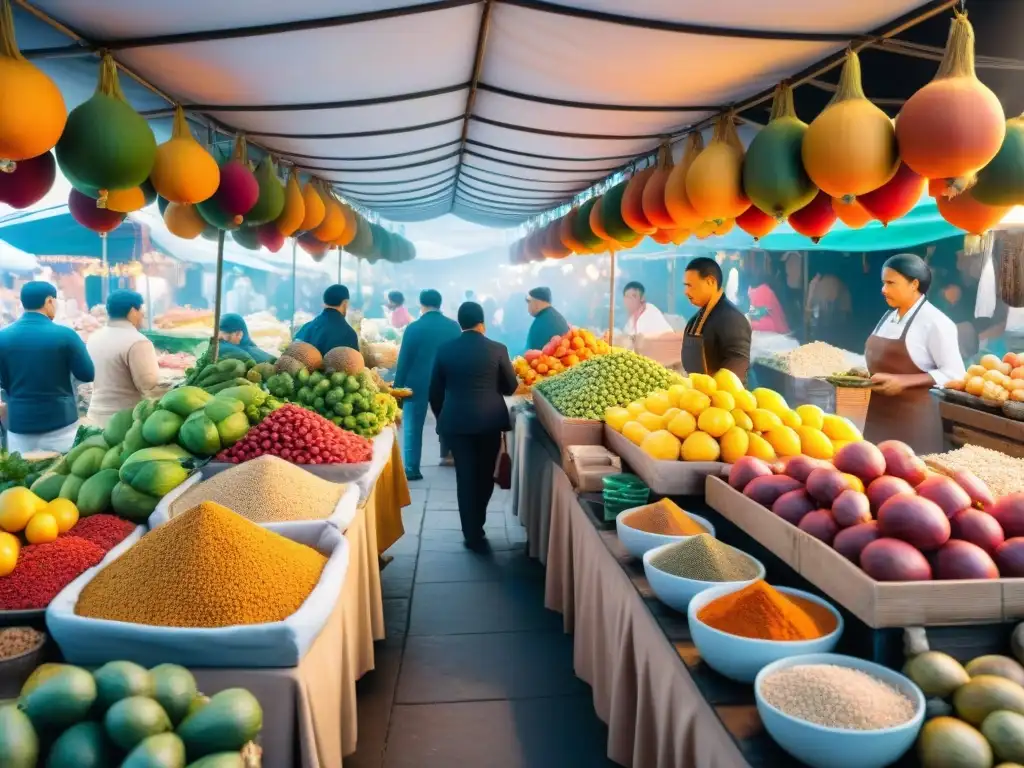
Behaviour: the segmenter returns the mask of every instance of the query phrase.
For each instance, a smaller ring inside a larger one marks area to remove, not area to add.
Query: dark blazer
[[[515,394],[518,384],[505,346],[489,339],[476,331],[466,331],[458,338],[442,345],[438,351],[431,379],[429,394],[431,408],[438,420],[438,431],[442,434],[476,435],[510,430],[508,407],[502,397]]]
[[[722,368],[729,368],[744,382],[749,367],[752,330],[748,319],[736,306],[723,296],[712,309],[703,327],[704,351],[707,367],[707,373],[712,375]],[[700,319],[702,312],[698,312],[687,324],[684,335],[691,335]]]
[[[355,331],[340,312],[332,308],[324,308],[320,315],[303,325],[295,336],[295,340],[306,342],[313,345],[324,355],[332,349],[339,347],[345,347],[359,350],[359,339]]]
[[[527,340],[527,350],[540,350],[555,336],[561,336],[569,331],[569,324],[561,314],[549,305],[536,315],[529,330]]]
[[[408,326],[404,333],[396,368],[394,382],[396,388],[407,387],[413,389],[413,399],[422,403],[427,403],[431,378],[438,349],[446,343],[458,339],[461,335],[460,325],[453,320],[444,316],[440,311],[428,311]]]

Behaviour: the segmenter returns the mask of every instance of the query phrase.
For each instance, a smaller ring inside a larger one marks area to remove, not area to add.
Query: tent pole
[[[146,313],[147,329],[151,331],[152,329],[152,318],[153,314],[151,298],[151,277],[146,273],[146,293],[145,304],[147,309]]]
[[[213,333],[210,344],[212,351],[211,360],[216,363],[219,352],[219,338],[222,304],[223,267],[225,234],[224,230],[219,230],[218,234],[217,249],[214,321]]]
[[[292,275],[291,273],[292,287],[291,314],[290,323],[290,333],[294,338],[295,330],[295,321],[297,294],[297,279],[296,275],[297,269],[297,238],[293,238],[292,261]]]
[[[101,252],[102,272],[101,297],[105,304],[109,294],[109,279],[110,281],[108,258],[108,239],[106,233],[101,233]]]
[[[613,343],[614,339],[615,319],[615,268],[616,256],[614,251],[609,251],[610,261],[610,280],[609,285],[610,297],[608,331],[609,344]]]
[[[344,253],[343,249],[339,247],[338,252],[338,265],[337,282],[340,284],[342,281],[342,261]]]

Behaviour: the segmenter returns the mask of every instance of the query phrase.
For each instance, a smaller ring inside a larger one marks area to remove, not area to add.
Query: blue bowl
[[[780,593],[796,596],[816,603],[828,609],[836,619],[836,627],[834,631],[820,638],[800,641],[780,641],[749,638],[727,633],[708,626],[698,618],[699,611],[710,602],[724,595],[737,591],[750,583],[733,582],[703,590],[690,601],[687,611],[689,628],[693,642],[705,663],[720,674],[730,679],[743,683],[752,683],[763,668],[775,662],[795,656],[828,653],[834,649],[842,634],[844,627],[843,618],[835,608],[823,599],[807,592],[784,587],[775,587]]]
[[[838,654],[822,653],[786,658],[768,665],[758,674],[754,684],[757,709],[766,730],[785,751],[813,768],[882,768],[895,762],[915,743],[924,720],[925,698],[920,689],[906,677],[883,666],[865,660]],[[915,703],[915,716],[907,723],[889,728],[868,731],[827,727],[792,717],[764,701],[761,695],[761,686],[765,678],[781,669],[808,664],[828,664],[856,669],[872,675],[890,684],[905,694]]]
[[[645,575],[650,586],[656,597],[664,604],[681,613],[686,613],[691,600],[697,595],[706,590],[728,586],[739,589],[765,577],[765,568],[758,560],[736,549],[758,567],[758,573],[754,578],[743,581],[703,581],[679,576],[660,570],[652,564],[652,559],[678,542],[673,541],[649,550],[642,557]],[[676,537],[681,540],[690,537]],[[729,545],[722,545],[733,549]]]
[[[634,557],[641,558],[650,550],[668,544],[680,542],[693,537],[689,535],[669,535],[648,532],[629,526],[624,518],[640,507],[634,507],[622,511],[616,517],[616,530],[619,540]],[[701,516],[686,512],[687,516],[703,528],[704,532],[714,537],[715,530],[711,522]]]

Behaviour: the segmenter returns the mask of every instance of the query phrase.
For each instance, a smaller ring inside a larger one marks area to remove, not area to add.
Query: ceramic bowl
[[[643,556],[644,571],[649,584],[659,600],[680,613],[686,613],[692,598],[706,590],[717,587],[730,586],[738,589],[765,577],[765,568],[757,559],[740,552],[757,565],[758,573],[754,578],[739,582],[703,581],[674,575],[658,569],[652,565],[652,559],[678,542],[674,541],[647,551]],[[729,545],[722,545],[733,549]]]
[[[642,558],[647,551],[666,544],[675,543],[692,537],[652,533],[629,526],[623,519],[641,507],[634,507],[625,510],[616,516],[616,529],[619,540],[634,557]],[[715,530],[710,521],[698,515],[686,512],[689,518],[698,523],[710,536],[715,536]]]

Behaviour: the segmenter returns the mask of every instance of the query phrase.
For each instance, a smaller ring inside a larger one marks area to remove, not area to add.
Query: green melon
[[[236,217],[225,212],[214,196],[203,202],[196,204],[196,208],[203,219],[214,228],[227,231],[238,229],[240,223]]]
[[[232,231],[231,235],[235,242],[247,249],[257,251],[261,248],[257,232],[255,227],[247,226],[243,226]]]
[[[369,255],[373,248],[373,236],[370,223],[364,218],[357,214],[357,219],[358,223],[355,237],[347,246],[346,250],[354,255],[365,258]]]
[[[599,198],[593,197],[580,206],[573,222],[572,231],[575,238],[589,249],[598,248],[604,241],[590,228],[589,221],[590,213]]]
[[[246,223],[250,225],[256,225],[275,220],[282,212],[285,200],[285,189],[276,174],[272,159],[269,155],[264,157],[256,169],[254,174],[259,187],[259,196],[255,205],[245,215]]]
[[[378,260],[392,261],[391,256],[393,246],[391,235],[387,230],[378,225],[371,225],[373,237],[373,247],[368,258],[371,262]]]
[[[601,207],[601,220],[607,234],[623,244],[635,244],[637,234],[625,222],[621,213],[622,199],[627,183],[623,181],[606,192],[602,198]]]
[[[1005,136],[999,151],[986,167],[978,173],[977,181],[971,192],[974,199],[983,204],[994,206],[1008,206],[1024,204],[1024,116],[1007,119]]]

